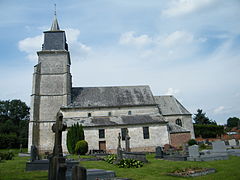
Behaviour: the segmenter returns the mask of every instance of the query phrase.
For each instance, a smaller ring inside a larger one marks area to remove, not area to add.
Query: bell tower
[[[34,66],[33,80],[32,84],[31,107],[29,127],[29,133],[28,150],[30,151],[32,145],[36,146],[39,152],[42,153],[48,151],[52,152],[54,141],[54,137],[51,129],[53,124],[56,120],[57,111],[58,112],[62,106],[66,106],[70,103],[71,99],[71,90],[72,82],[71,84],[70,63],[71,65],[70,56],[66,39],[65,32],[60,29],[58,23],[57,18],[55,13],[54,19],[50,30],[44,32],[44,42],[42,46],[42,51],[37,52],[38,56],[38,64]]]

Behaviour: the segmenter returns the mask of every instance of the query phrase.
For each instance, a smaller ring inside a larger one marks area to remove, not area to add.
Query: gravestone
[[[121,136],[119,132],[118,137],[118,141],[117,154],[117,161],[121,160],[122,159],[122,155],[121,142]]]
[[[199,149],[198,145],[192,145],[194,146],[190,146],[188,147],[189,155],[189,156],[195,158],[199,157],[200,153],[199,154]]]
[[[214,141],[213,143],[212,141],[213,152],[216,153],[222,153],[226,152],[226,146],[224,142],[225,141]]]
[[[228,140],[230,146],[236,146],[237,144],[235,139],[230,139],[232,140]]]
[[[67,126],[66,125],[62,123],[63,117],[62,113],[58,112],[57,114],[56,123],[52,125],[52,130],[55,134],[55,138],[54,145],[53,153],[49,159],[49,163],[48,180],[66,180],[66,174],[67,166],[65,160],[67,160],[63,157],[62,146],[62,131],[66,130]]]
[[[33,162],[36,160],[39,160],[38,155],[37,149],[35,145],[32,145],[31,148],[30,157],[30,161]]]
[[[156,154],[155,158],[163,158],[163,151],[162,147],[158,146],[156,148]]]
[[[128,133],[128,128],[126,131],[125,142],[125,146],[126,152],[130,152],[130,137]]]
[[[72,180],[87,180],[87,172],[86,168],[78,166],[74,166],[72,170]]]
[[[183,155],[185,156],[189,156],[189,152],[188,149],[189,145],[187,144],[183,144]]]

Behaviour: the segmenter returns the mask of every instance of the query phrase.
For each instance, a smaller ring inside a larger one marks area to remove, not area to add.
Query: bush
[[[75,150],[76,143],[81,140],[84,140],[84,133],[82,125],[80,125],[77,123],[70,127],[67,133],[67,139],[66,144],[67,142],[67,148],[69,153],[74,154]]]
[[[197,144],[196,140],[192,139],[191,138],[188,142],[188,145],[191,146]]]
[[[103,161],[109,162],[107,163],[113,164],[116,160],[116,155],[112,154],[113,155],[109,155],[103,159],[105,160]]]
[[[18,148],[19,146],[18,139],[16,135],[17,134],[0,134],[0,147],[1,149],[8,148]]]
[[[12,160],[14,156],[14,153],[12,152],[0,152],[0,160]]]
[[[85,140],[81,140],[77,142],[75,148],[75,152],[76,154],[85,155],[88,151],[88,144]]]
[[[138,168],[142,167],[144,163],[141,161],[136,160],[132,159],[124,159],[120,160],[120,161],[117,165],[118,167],[123,168]]]
[[[205,125],[198,124],[194,124],[194,129],[195,135],[196,137],[209,138],[217,138],[215,137],[220,136],[224,134],[224,126],[218,125],[209,125],[203,124]]]

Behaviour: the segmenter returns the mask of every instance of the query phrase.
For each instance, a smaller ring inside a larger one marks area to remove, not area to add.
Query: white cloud
[[[120,44],[125,45],[133,45],[139,47],[145,46],[150,44],[152,41],[152,40],[149,36],[144,34],[145,35],[136,36],[134,31],[130,31],[130,32],[123,33],[120,38],[119,41]]]
[[[39,35],[34,37],[29,37],[24,39],[20,41],[19,40],[18,46],[19,50],[23,52],[27,53],[27,59],[31,61],[35,61],[37,60],[37,56],[36,52],[40,50],[41,49],[41,45],[43,42],[43,35]]]
[[[222,113],[225,109],[225,107],[224,106],[220,106],[215,109],[213,111],[214,114],[218,114]]]
[[[211,5],[215,2],[218,2],[215,0],[171,0],[168,8],[162,11],[162,15],[169,17],[171,17],[183,15],[194,12],[207,7]]]
[[[183,31],[176,31],[170,34],[165,38],[163,43],[165,44],[163,45],[170,46],[177,46],[181,44],[187,44],[192,42],[193,40],[193,35],[190,33]]]
[[[168,88],[165,94],[166,95],[175,95],[179,93],[181,91],[178,89]]]
[[[80,34],[80,30],[76,29],[74,29],[68,28],[70,29],[66,29],[67,43],[69,44],[71,51],[72,53],[73,51],[73,55],[72,59],[79,59],[79,57],[84,58],[91,50],[92,49],[88,46],[79,42],[78,38]],[[41,47],[43,43],[43,35],[39,35],[34,37],[29,37],[19,41],[18,46],[19,50],[26,53],[27,54],[26,58],[31,61],[37,61],[37,56],[36,52],[41,50]]]

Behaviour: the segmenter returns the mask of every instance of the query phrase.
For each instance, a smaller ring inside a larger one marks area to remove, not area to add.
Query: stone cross
[[[120,132],[118,136],[118,141],[117,154],[117,161],[121,160],[122,159],[122,155],[121,142],[121,137]]]
[[[118,139],[118,148],[121,149],[121,136],[119,132]]]
[[[55,124],[53,124],[52,129],[52,130],[55,134],[55,139],[54,143],[53,156],[63,157],[62,146],[62,131],[65,131],[67,127],[66,125],[62,123],[63,117],[62,113],[60,112],[58,112],[57,115],[57,120]]]
[[[53,152],[49,159],[49,163],[48,180],[66,180],[66,172],[67,168],[66,164],[66,160],[63,156],[62,147],[62,131],[66,130],[67,126],[62,123],[63,117],[62,113],[60,112],[58,112],[56,118],[56,122],[57,123],[53,124],[52,129],[55,134],[55,138]]]
[[[130,137],[128,133],[128,128],[126,131],[125,142],[126,152],[130,152]]]

